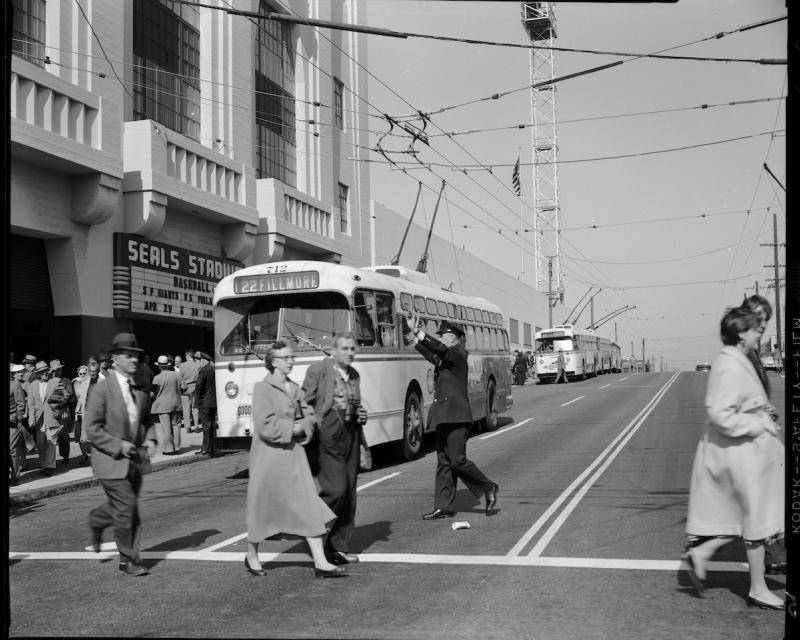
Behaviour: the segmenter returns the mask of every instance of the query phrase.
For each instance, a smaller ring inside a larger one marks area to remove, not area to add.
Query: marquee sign
[[[219,280],[244,266],[242,263],[154,241],[133,234],[114,233],[113,305],[115,317],[137,317],[145,319],[174,321],[211,326],[213,322],[212,302],[214,289]]]

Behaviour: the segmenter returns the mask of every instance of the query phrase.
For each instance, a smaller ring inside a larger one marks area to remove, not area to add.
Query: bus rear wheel
[[[404,410],[403,436],[402,443],[402,455],[405,460],[410,461],[416,459],[420,454],[422,447],[424,430],[423,425],[421,407],[419,396],[416,392],[412,391],[408,393],[405,401]]]
[[[490,380],[487,386],[485,406],[485,415],[481,422],[482,430],[489,432],[497,430],[498,426],[498,415],[496,391],[496,386],[494,381]]]

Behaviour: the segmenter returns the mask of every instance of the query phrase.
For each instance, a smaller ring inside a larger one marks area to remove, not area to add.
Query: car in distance
[[[708,363],[701,363],[696,365],[695,371],[702,372],[700,371],[704,371],[706,372],[711,370],[711,365]]]
[[[777,367],[776,363],[772,354],[766,354],[761,356],[761,361],[763,366],[766,371],[777,371]]]

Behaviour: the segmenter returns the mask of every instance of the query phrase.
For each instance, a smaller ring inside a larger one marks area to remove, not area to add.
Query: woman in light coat
[[[312,408],[302,403],[299,386],[288,378],[294,364],[293,350],[288,343],[279,340],[267,351],[266,365],[271,374],[254,386],[252,415],[254,431],[251,442],[246,512],[247,516],[248,548],[244,563],[249,574],[261,576],[267,575],[258,558],[258,546],[262,540],[280,533],[304,537],[309,545],[315,566],[315,576],[321,578],[338,577],[346,574],[346,567],[331,564],[325,557],[323,546],[324,537],[336,517],[318,495],[303,446],[309,441],[313,433],[314,423]]]
[[[749,605],[772,609],[783,609],[782,600],[767,587],[764,575],[765,546],[784,535],[784,447],[783,434],[757,373],[746,354],[758,341],[763,330],[756,314],[742,308],[728,310],[721,322],[722,351],[712,366],[705,401],[708,418],[697,450],[692,473],[687,522],[689,548],[684,556],[692,580],[698,590],[702,590],[707,563],[716,551],[736,537],[743,536],[750,574],[750,589],[747,600]]]

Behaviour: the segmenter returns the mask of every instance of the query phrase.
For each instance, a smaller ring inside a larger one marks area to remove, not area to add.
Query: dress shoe
[[[787,569],[786,566],[786,561],[781,561],[777,562],[771,562],[765,564],[765,574],[769,575],[780,574],[785,574]]]
[[[205,450],[201,450],[197,452],[197,455],[207,455],[208,453],[209,452]]]
[[[499,485],[495,482],[492,482],[492,487],[486,491],[485,496],[485,511],[488,516],[496,505],[497,501],[497,494],[499,489]]]
[[[327,551],[325,555],[327,560],[331,563],[338,566],[354,563],[358,563],[359,559],[357,555],[338,551]]]
[[[49,469],[43,469],[38,473],[43,476],[48,477],[52,477],[53,473],[53,470]]]
[[[65,458],[62,458],[59,463],[60,464],[64,465],[68,465],[69,464],[69,460]]]
[[[762,609],[779,610],[784,610],[784,604],[775,605],[764,602],[753,597],[748,595],[747,600],[747,606],[754,606]]]
[[[94,553],[100,553],[102,544],[102,536],[103,532],[102,529],[98,529],[92,528],[91,531],[90,545]]]
[[[149,570],[142,565],[131,562],[124,562],[119,564],[119,570],[128,575],[135,576],[140,576],[149,574]]]
[[[432,512],[422,515],[422,520],[428,520],[444,518],[452,517],[456,514],[452,511],[439,508],[435,508]]]
[[[244,561],[248,573],[255,576],[266,576],[267,572],[259,565],[262,568],[256,569],[252,569],[249,564],[246,555]]]
[[[682,559],[686,562],[688,575],[691,582],[700,597],[702,597],[705,586],[704,580],[703,580],[698,576],[696,563],[692,555],[690,550],[687,550]]]
[[[315,567],[315,578],[333,578],[346,577],[347,573],[346,567],[342,566],[337,566],[333,569],[329,570],[320,569]]]

